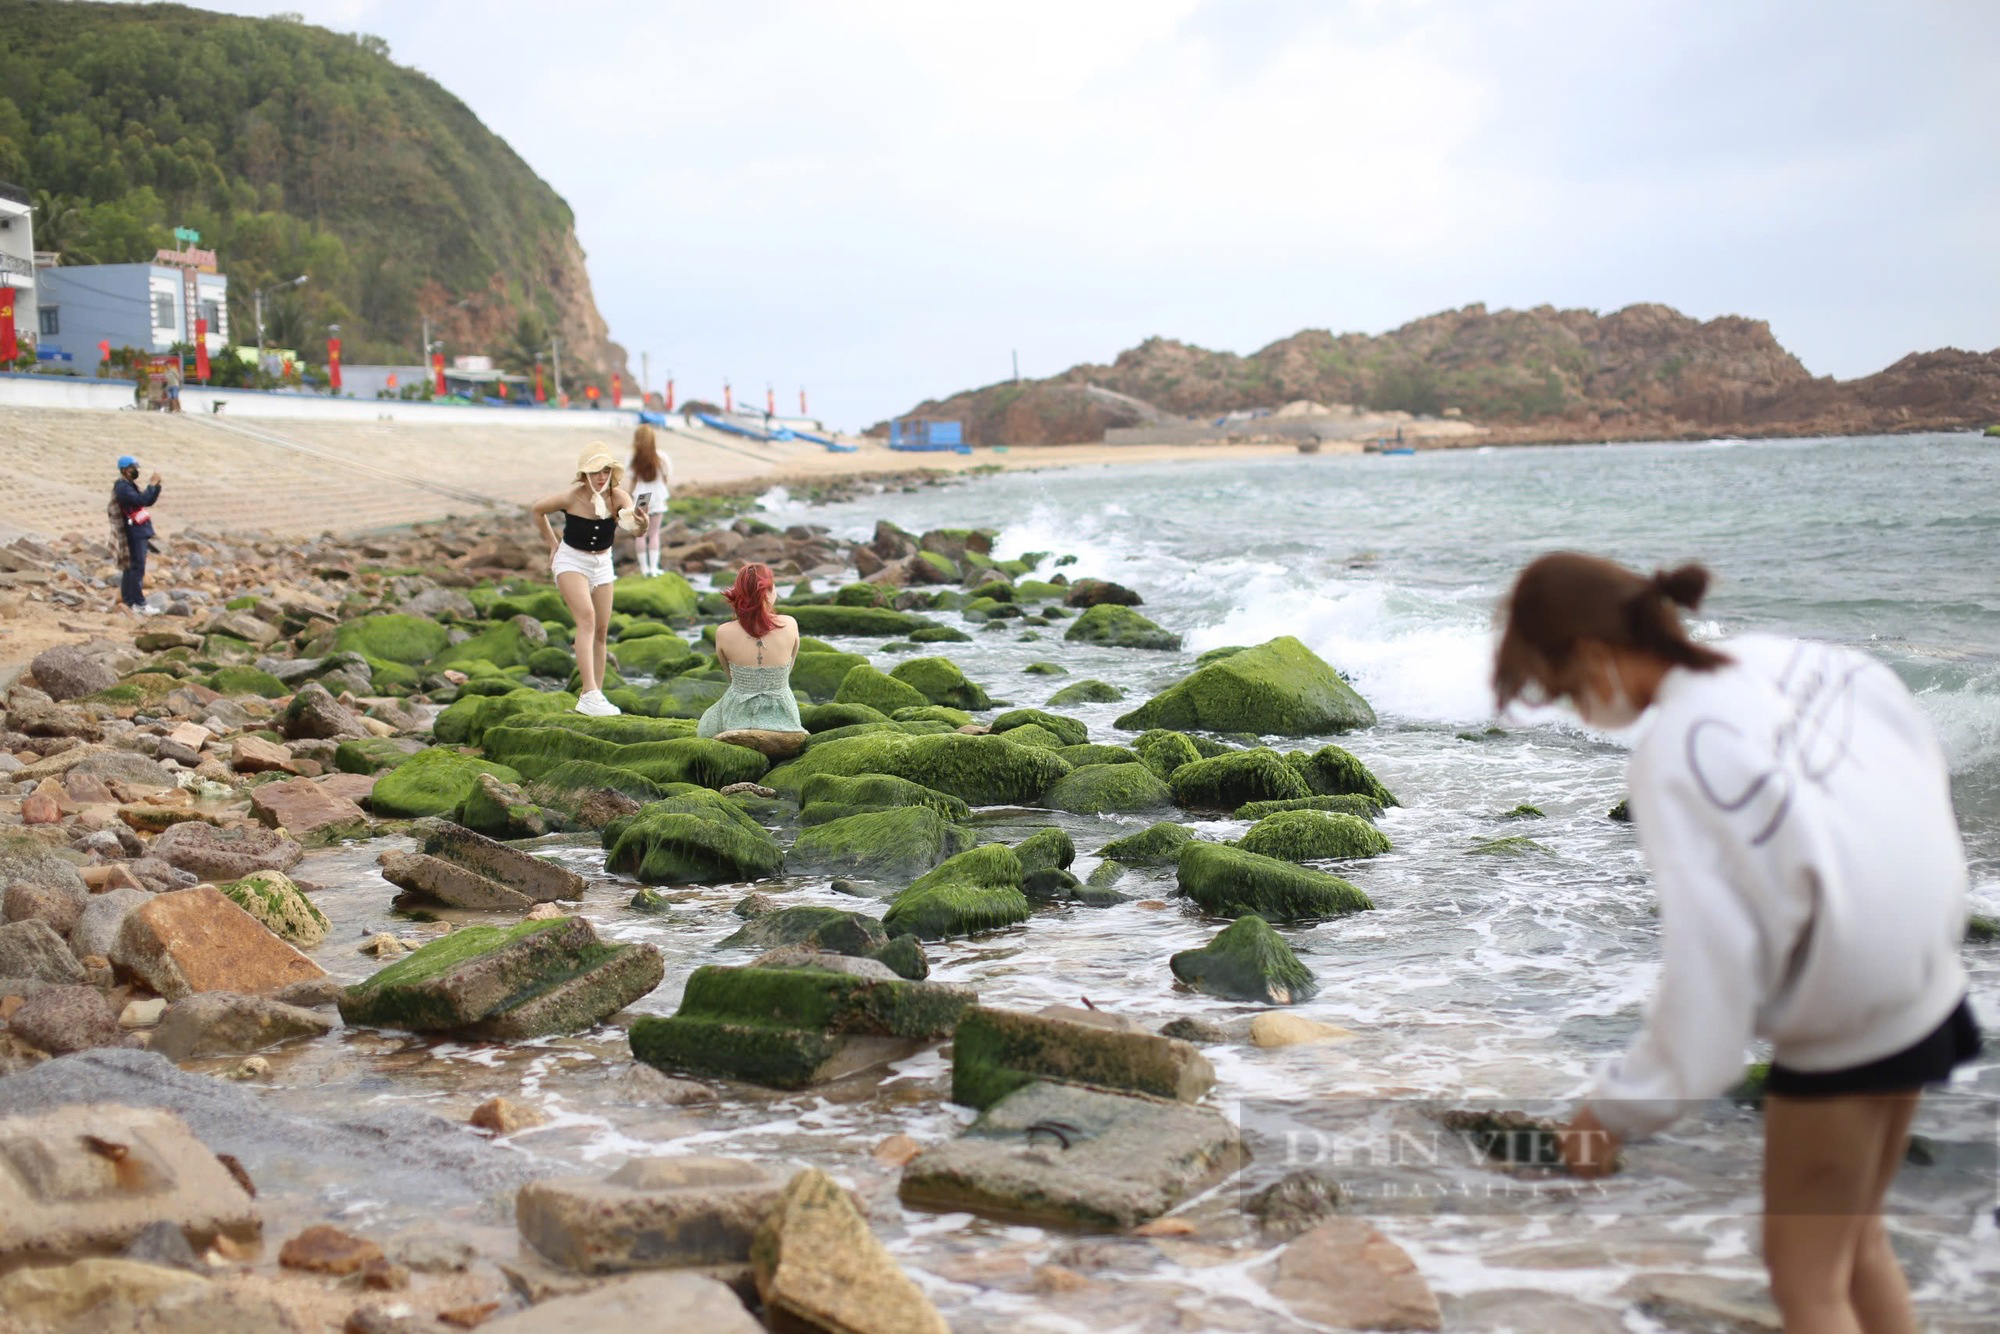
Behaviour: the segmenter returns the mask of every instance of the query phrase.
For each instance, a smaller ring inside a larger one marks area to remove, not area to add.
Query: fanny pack
[[[138,526],[150,522],[150,508],[142,506],[126,514],[126,522],[132,526]]]

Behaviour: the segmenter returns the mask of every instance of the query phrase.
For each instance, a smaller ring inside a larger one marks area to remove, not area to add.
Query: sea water
[[[1236,1044],[1208,1048],[1220,1076],[1211,1102],[1230,1116],[1273,1102],[1390,1106],[1396,1099],[1527,1103],[1573,1096],[1635,1033],[1660,957],[1651,888],[1630,827],[1606,818],[1623,791],[1624,746],[1551,713],[1495,720],[1488,685],[1495,604],[1522,563],[1556,547],[1596,552],[1644,569],[1700,559],[1717,575],[1694,629],[1707,639],[1753,630],[1829,639],[1877,653],[1907,681],[1944,738],[1974,877],[1975,909],[2000,915],[2000,601],[1992,552],[2000,530],[2000,447],[1966,436],[1452,451],[1401,457],[1330,455],[1003,474],[810,509],[772,492],[764,516],[865,539],[881,517],[907,528],[992,527],[999,557],[1046,553],[1038,571],[1113,579],[1144,595],[1144,613],[1187,639],[1179,653],[1065,645],[1061,629],[966,624],[972,643],[936,645],[1000,700],[1037,707],[1064,684],[1092,676],[1126,690],[1126,702],[1066,709],[1112,741],[1116,716],[1187,673],[1200,650],[1294,634],[1347,675],[1381,715],[1378,727],[1333,739],[1357,752],[1402,801],[1380,820],[1394,851],[1338,870],[1370,893],[1377,910],[1284,933],[1323,989],[1294,1012],[1353,1030],[1350,1042],[1267,1050]],[[876,1078],[790,1096],[737,1090],[703,1109],[627,1109],[606,1093],[602,1073],[628,1055],[615,1028],[505,1048],[356,1037],[338,1058],[299,1056],[275,1072],[308,1106],[353,1095],[451,1108],[490,1091],[529,1097],[554,1120],[509,1142],[554,1169],[603,1171],[632,1153],[727,1153],[826,1167],[868,1198],[877,1230],[960,1330],[1295,1328],[1260,1281],[1271,1250],[1234,1213],[1240,1181],[1192,1207],[1200,1238],[1095,1240],[903,1209],[869,1149],[893,1132],[936,1144],[971,1119],[937,1095],[949,1060],[929,1051]],[[1398,1209],[1380,1219],[1445,1301],[1449,1323],[1466,1328],[1654,1328],[1627,1308],[1647,1272],[1755,1282],[1757,1123],[1754,1112],[1722,1108],[1641,1149],[1594,1206],[1552,1210]],[[1239,1023],[1256,1009],[1176,989],[1167,956],[1204,943],[1218,928],[1173,901],[1171,870],[1128,874],[1119,907],[1045,910],[1018,930],[930,947],[934,978],[972,985],[993,1006],[1091,1003],[1155,1026],[1178,1016]],[[1912,1168],[1893,1232],[1927,1316],[1973,1322],[1991,1311],[2000,1262],[1991,1204],[1941,1206],[1935,1181]],[[609,938],[655,943],[667,956],[667,982],[633,1009],[671,1014],[693,966],[751,957],[719,948],[747,886],[679,887],[666,917],[639,915],[591,842],[549,849],[592,881],[583,909]],[[343,977],[370,971],[350,941],[381,923],[387,897],[366,848],[308,862],[338,940],[315,955]],[[1102,845],[1147,821],[991,811],[980,834],[1012,840],[1054,818],[1071,831],[1087,875]],[[1967,946],[1976,1010],[2000,1027],[2000,946]],[[790,877],[784,900],[881,911],[881,901],[835,894],[826,878]],[[1037,1293],[1028,1275],[1048,1262],[1081,1272],[1094,1286],[1058,1299]],[[1961,1072],[1958,1090],[2000,1097],[2000,1059]],[[1463,1185],[1482,1170],[1446,1164],[1417,1174],[1438,1187]],[[870,641],[842,642],[887,669],[902,657]],[[1237,837],[1243,823],[1202,819],[1202,837]],[[1943,1140],[1979,1132],[1947,1118],[1928,1128]],[[1242,1181],[1272,1180],[1285,1165],[1265,1158]],[[1498,853],[1485,846],[1516,834],[1534,846]],[[1501,818],[1527,802],[1543,819]]]

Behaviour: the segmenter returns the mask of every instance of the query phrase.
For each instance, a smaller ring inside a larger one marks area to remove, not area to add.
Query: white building
[[[41,321],[34,258],[32,212],[28,191],[0,181],[0,285],[14,289],[14,322],[18,342],[24,348],[36,342]]]
[[[70,266],[40,271],[40,347],[72,358],[75,369],[93,375],[101,359],[99,344],[156,354],[169,352],[176,344],[193,344],[196,320],[206,319],[206,344],[212,357],[230,341],[227,276],[216,272],[214,253],[192,249],[159,252],[154,263]]]

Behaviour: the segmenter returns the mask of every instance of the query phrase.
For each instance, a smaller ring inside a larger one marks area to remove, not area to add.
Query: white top
[[[1628,1137],[1648,1134],[1677,1118],[1686,1103],[1716,1097],[1739,1078],[1752,1034],[1772,1041],[1775,1062],[1804,1072],[1848,1068],[1892,1055],[1930,1034],[1961,1001],[1968,984],[1958,951],[1966,923],[1968,875],[1942,750],[1930,725],[1891,669],[1862,653],[1827,645],[1754,635],[1717,646],[1734,664],[1706,673],[1675,667],[1664,679],[1629,767],[1631,810],[1659,900],[1664,964],[1644,1029],[1630,1051],[1603,1071],[1588,1100],[1605,1126]]]
[[[642,480],[635,477],[629,479],[628,489],[636,506],[642,506],[652,513],[663,513],[666,509],[673,473],[670,459],[665,453],[658,454],[662,472],[659,479],[651,481]]]

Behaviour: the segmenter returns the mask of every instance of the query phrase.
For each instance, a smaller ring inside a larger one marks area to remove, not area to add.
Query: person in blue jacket
[[[123,570],[121,593],[122,604],[131,614],[150,615],[153,610],[145,603],[144,582],[150,540],[155,534],[149,507],[156,503],[161,491],[162,476],[155,470],[144,489],[138,485],[139,465],[130,455],[118,459],[119,479],[114,483],[113,499],[124,520],[124,535],[128,557]]]

